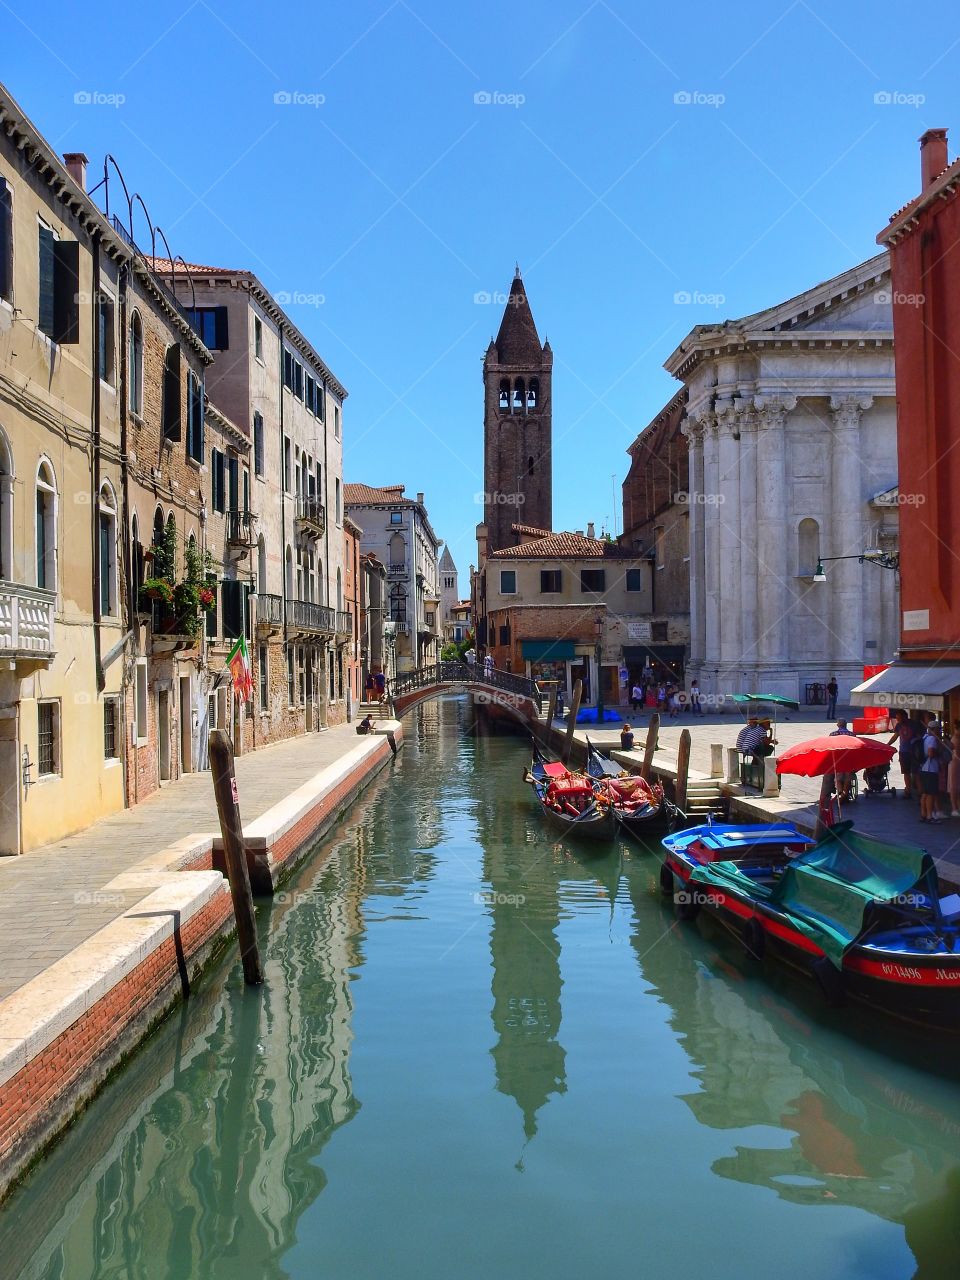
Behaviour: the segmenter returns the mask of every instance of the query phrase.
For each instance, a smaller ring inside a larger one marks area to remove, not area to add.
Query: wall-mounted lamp
[[[861,563],[868,562],[882,568],[899,570],[899,554],[890,555],[879,548],[869,548],[861,553],[854,555],[827,557],[818,557],[816,569],[812,581],[816,583],[826,583],[826,575],[824,569],[824,563],[833,561],[854,559]]]

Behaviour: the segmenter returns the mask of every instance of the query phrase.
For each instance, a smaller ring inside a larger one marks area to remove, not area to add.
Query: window
[[[819,524],[815,519],[805,518],[800,521],[798,527],[798,565],[797,572],[799,576],[812,578],[816,571],[816,567],[820,558],[820,547]]]
[[[178,344],[172,344],[167,350],[165,355],[162,388],[162,429],[164,438],[171,441],[180,441],[182,432],[181,416],[182,412],[181,397],[181,352]]]
[[[110,484],[103,484],[99,496],[98,523],[99,581],[100,614],[104,617],[118,615],[117,566],[117,518],[116,499]]]
[[[239,460],[236,454],[231,453],[227,458],[227,476],[228,480],[227,509],[232,512],[239,511]]]
[[[406,604],[407,600],[405,587],[401,584],[396,584],[390,588],[390,618],[394,621],[406,621]]]
[[[500,570],[500,594],[516,594],[516,570]]]
[[[642,569],[638,567],[626,569],[625,581],[626,591],[641,591],[643,588],[643,574]]]
[[[265,540],[262,532],[258,539],[258,558],[257,581],[257,590],[259,594],[267,594],[267,561]]]
[[[132,517],[131,540],[131,571],[130,594],[130,611],[132,615],[138,613],[141,607],[139,602],[140,590],[145,577],[144,566],[144,551],[139,535],[139,522],[136,514]]]
[[[218,637],[217,578],[215,573],[207,573],[205,577],[206,584],[213,595],[213,604],[205,613],[205,633],[208,638],[214,640]]]
[[[103,706],[104,716],[104,760],[113,760],[118,758],[119,718],[119,700],[115,698],[105,698]]]
[[[261,319],[258,317],[254,317],[254,350],[255,358],[262,361],[263,359],[263,328]]]
[[[283,350],[283,383],[285,387],[291,390],[293,389],[294,381],[293,367],[294,361],[292,353],[285,349]]]
[[[38,329],[59,344],[76,344],[79,340],[79,244],[74,241],[60,241],[50,227],[39,225],[39,265]]]
[[[502,646],[511,644],[511,633],[509,624],[504,624],[499,626],[499,644]]]
[[[341,510],[341,482],[338,476],[335,480],[335,501],[336,523],[339,525],[342,519]]]
[[[135,309],[131,319],[129,339],[128,366],[128,406],[130,411],[139,416],[143,411],[143,325],[139,314]]]
[[[303,382],[304,372],[303,365],[298,361],[294,361],[294,393],[297,398],[302,401],[304,393],[304,387]]]
[[[403,521],[403,511],[390,511],[390,521],[391,525],[400,525]]]
[[[287,679],[288,705],[292,707],[296,705],[295,677],[294,660],[294,651],[293,646],[288,646],[287,651]]]
[[[668,623],[665,621],[656,622],[651,622],[651,641],[654,643],[666,643],[668,639]]]
[[[0,298],[9,302],[13,302],[13,229],[11,188],[4,179],[0,176]]]
[[[135,670],[135,729],[137,745],[144,745],[148,740],[148,671],[146,659],[137,662]]]
[[[36,584],[38,588],[52,590],[56,589],[56,488],[53,470],[49,462],[43,460],[38,469],[36,483]]]
[[[216,693],[212,692],[208,694],[207,701],[208,730],[212,730],[218,727],[218,720],[217,716],[218,708],[218,698]]]
[[[316,386],[316,394],[315,413],[317,418],[323,421],[325,414],[325,409],[324,402],[325,394],[323,384],[318,380]]]
[[[584,593],[602,593],[605,589],[605,570],[601,569],[583,569],[580,574],[581,580],[581,591]]]
[[[56,700],[38,702],[38,773],[41,777],[60,774],[60,703]]]
[[[299,695],[299,703],[304,706],[307,700],[306,693],[307,689],[305,657],[303,646],[297,646],[297,680]]]
[[[308,374],[306,380],[305,405],[313,414],[315,405],[315,396],[316,386],[314,378]]]
[[[228,349],[228,327],[227,308],[223,306],[215,307],[187,308],[186,313],[188,321],[207,348],[214,351],[224,351]]]
[[[201,464],[204,457],[204,390],[199,378],[191,371],[188,381],[187,457]]]
[[[249,586],[244,582],[227,578],[221,583],[222,625],[224,639],[236,639],[248,633],[249,603]]]
[[[264,713],[269,710],[269,650],[267,644],[260,644],[258,648],[259,701],[260,712]]]
[[[106,293],[100,292],[98,300],[98,346],[99,376],[101,380],[113,385],[115,377],[115,308],[113,299]]]
[[[425,611],[425,621],[428,628],[433,628],[435,625],[435,613],[432,611]]]
[[[263,418],[259,411],[255,411],[253,417],[253,437],[254,471],[257,476],[264,476],[264,427]]]
[[[334,409],[334,430],[335,438],[340,439],[340,406],[335,404]]]
[[[292,462],[291,443],[289,438],[285,436],[283,443],[283,468],[284,488],[287,493],[292,492]]]
[[[214,511],[223,514],[226,508],[225,483],[225,454],[214,447],[211,451],[211,505]]]
[[[540,577],[540,590],[541,594],[558,593],[562,591],[562,570],[558,569],[541,570]]]

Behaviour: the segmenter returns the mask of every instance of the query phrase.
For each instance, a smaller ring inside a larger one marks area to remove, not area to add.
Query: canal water
[[[896,1027],[879,1033],[850,1012],[826,1012],[806,987],[758,973],[722,935],[677,922],[658,894],[653,851],[625,843],[600,856],[543,831],[521,772],[528,750],[522,739],[473,735],[471,703],[454,699],[431,703],[410,720],[404,750],[282,895],[260,913],[268,980],[261,991],[245,990],[232,953],[130,1061],[0,1213],[0,1276],[50,1280],[447,1280],[609,1277],[811,1280],[955,1279],[960,1272],[960,1044],[914,1043]]]

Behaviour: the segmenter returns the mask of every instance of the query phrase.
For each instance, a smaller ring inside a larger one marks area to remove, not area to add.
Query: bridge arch
[[[460,661],[449,661],[399,674],[391,683],[389,691],[395,715],[399,717],[425,702],[446,692],[472,692],[478,695],[478,701],[484,701],[503,710],[528,727],[543,715],[540,691],[535,681],[509,672],[488,670]]]

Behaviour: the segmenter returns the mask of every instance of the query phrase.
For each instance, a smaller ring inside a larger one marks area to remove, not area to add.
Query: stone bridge
[[[486,673],[481,665],[470,665],[464,661],[442,661],[436,664],[400,674],[390,681],[388,690],[395,715],[399,717],[423,702],[449,691],[467,691],[476,693],[477,700],[503,709],[528,725],[542,717],[542,699],[536,682],[524,676],[497,670]]]

